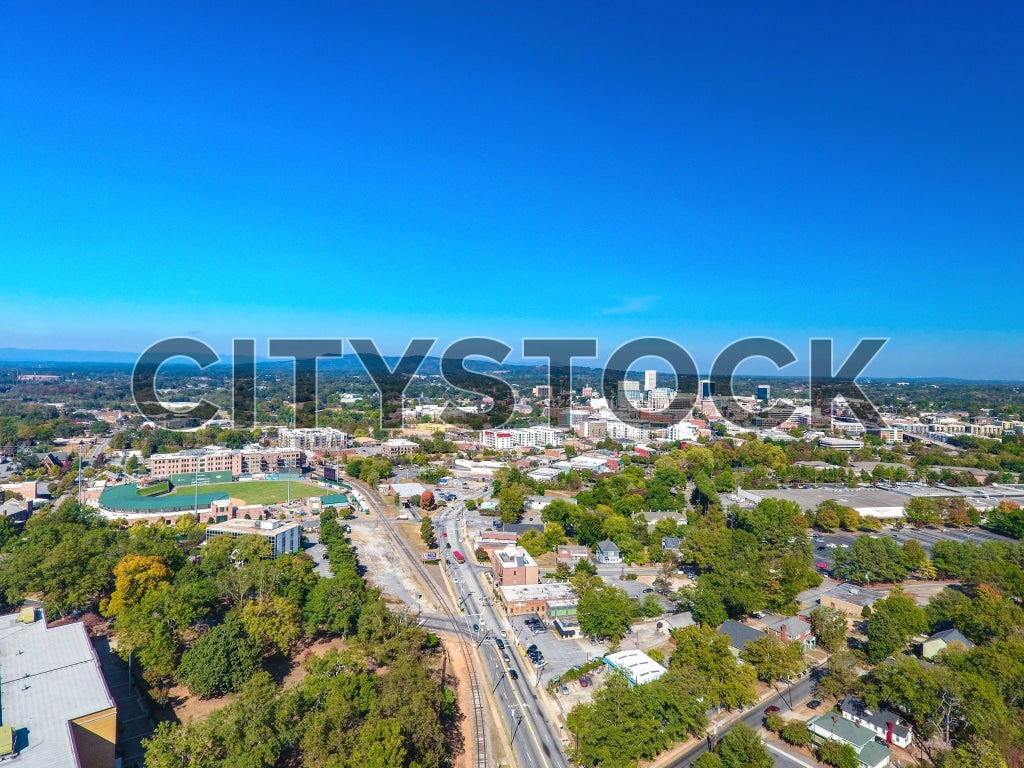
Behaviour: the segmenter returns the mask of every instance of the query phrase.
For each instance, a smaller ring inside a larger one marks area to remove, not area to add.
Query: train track
[[[445,614],[457,643],[457,650],[465,660],[468,672],[471,703],[471,715],[474,747],[473,760],[475,768],[486,768],[490,766],[483,696],[480,689],[476,672],[473,666],[468,645],[464,639],[456,616],[448,603],[447,596],[433,579],[432,574],[426,572],[423,579],[441,611]],[[385,516],[371,489],[363,483],[349,480],[353,486],[358,487],[383,524],[396,547],[404,553],[410,563],[417,566],[421,561],[404,538],[394,528],[390,519]]]

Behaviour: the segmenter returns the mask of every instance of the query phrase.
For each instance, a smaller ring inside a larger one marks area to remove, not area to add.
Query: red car
[[[773,705],[766,707],[763,713],[767,716],[768,714],[780,712],[780,707]]]
[[[584,688],[588,687],[589,684],[587,679],[584,675],[579,678],[580,687]]]
[[[818,562],[817,564],[816,562],[816,567],[823,570],[828,568],[828,564],[825,562]]]

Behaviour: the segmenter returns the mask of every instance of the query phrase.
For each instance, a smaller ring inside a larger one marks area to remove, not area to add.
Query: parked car
[[[589,684],[587,678],[584,676],[580,676],[578,680],[581,687],[584,688],[588,687]]]
[[[764,709],[764,715],[780,712],[780,708],[774,705],[770,705]]]
[[[807,702],[807,707],[810,709],[817,709],[821,704],[821,700],[813,699]]]
[[[643,589],[642,592],[646,594],[647,593],[653,593],[654,589],[649,587]]]
[[[569,692],[568,686],[564,683],[562,683],[561,686],[561,692],[564,694],[568,694]]]
[[[538,650],[537,646],[535,644],[531,644],[526,650],[526,653],[530,653]]]

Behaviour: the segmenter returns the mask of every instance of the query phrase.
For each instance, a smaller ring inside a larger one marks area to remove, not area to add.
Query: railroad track
[[[445,614],[457,643],[458,651],[466,661],[468,673],[472,712],[471,713],[474,746],[473,759],[475,768],[486,768],[490,766],[483,696],[480,689],[476,671],[473,666],[468,645],[463,637],[459,623],[448,602],[447,596],[435,581],[430,572],[426,572],[423,579],[441,611]],[[350,481],[355,486],[359,488],[383,524],[396,547],[401,550],[413,565],[419,564],[420,560],[403,536],[396,532],[390,519],[385,517],[371,489],[363,483],[356,481]]]

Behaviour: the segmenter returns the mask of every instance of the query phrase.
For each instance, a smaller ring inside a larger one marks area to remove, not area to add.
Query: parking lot
[[[1009,538],[975,527],[959,530],[955,529],[926,527],[920,529],[905,525],[899,532],[893,526],[870,534],[862,532],[840,532],[830,533],[812,532],[815,562],[826,562],[831,570],[834,553],[844,546],[848,547],[858,538],[865,535],[890,538],[901,545],[912,539],[917,540],[925,549],[930,551],[933,545],[940,541],[949,541],[980,544],[989,541],[1013,542]]]

